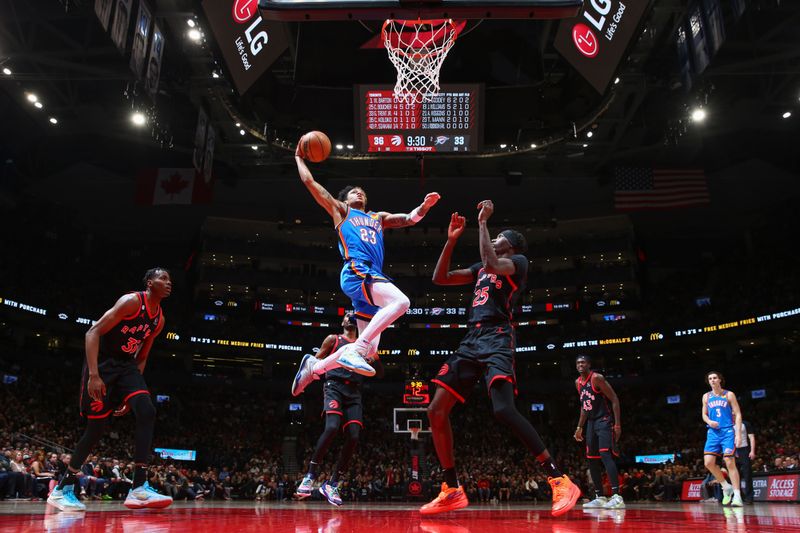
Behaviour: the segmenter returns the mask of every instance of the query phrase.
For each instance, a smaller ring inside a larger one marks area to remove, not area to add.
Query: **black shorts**
[[[484,326],[472,328],[463,339],[458,349],[440,369],[436,377],[430,381],[447,390],[463,403],[472,391],[479,378],[483,375],[488,392],[495,381],[504,380],[513,384],[516,392],[516,381],[514,367],[515,334],[513,326],[507,325]]]
[[[81,415],[89,419],[99,419],[108,417],[113,411],[127,402],[131,397],[141,394],[149,394],[147,386],[142,375],[135,364],[128,362],[123,362],[113,359],[108,359],[98,364],[99,375],[106,387],[106,394],[101,401],[94,400],[89,396],[87,388],[88,384],[88,368],[84,364],[80,395],[80,409]]]
[[[613,434],[613,419],[610,417],[592,420],[588,420],[586,426],[585,440],[586,446],[586,457],[590,459],[600,459],[600,452],[609,451],[614,455],[618,456],[616,445]]]
[[[351,423],[355,423],[363,427],[363,413],[362,398],[360,388],[357,384],[352,384],[347,380],[329,379],[324,382],[323,391],[324,398],[323,409],[325,415],[335,415],[342,416],[344,421],[343,428]]]

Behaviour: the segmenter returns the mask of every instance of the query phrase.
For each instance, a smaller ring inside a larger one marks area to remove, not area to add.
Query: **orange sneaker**
[[[468,506],[469,502],[462,486],[450,489],[446,483],[442,483],[441,491],[435,499],[420,508],[420,513],[424,515],[430,515],[460,509]]]
[[[566,475],[556,478],[548,478],[548,482],[551,487],[553,495],[553,501],[551,514],[555,517],[563,515],[574,507],[581,494],[580,490]]]

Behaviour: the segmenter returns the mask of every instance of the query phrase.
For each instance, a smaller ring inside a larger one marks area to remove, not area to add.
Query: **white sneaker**
[[[86,510],[86,506],[78,500],[74,493],[74,485],[65,485],[63,489],[60,490],[56,488],[53,489],[47,500],[47,504],[48,504],[62,511],[75,511],[77,512]]]
[[[131,509],[152,508],[165,508],[172,504],[173,500],[171,497],[163,495],[159,493],[149,485],[146,481],[142,486],[130,490],[124,504],[127,507]]]
[[[292,384],[291,392],[292,396],[298,396],[303,393],[306,387],[315,380],[321,379],[320,377],[313,372],[313,366],[316,359],[312,354],[305,354],[301,360],[300,365]]]
[[[730,504],[733,507],[743,507],[743,502],[740,494],[734,493],[734,495]]]
[[[623,498],[618,494],[614,494],[603,506],[604,509],[621,509],[625,508],[625,504]]]
[[[365,361],[365,356],[369,349],[359,349],[354,342],[345,347],[341,355],[338,357],[337,362],[345,369],[367,377],[373,377],[377,371]]]
[[[723,488],[723,496],[722,505],[729,505],[731,501],[734,494],[733,486],[729,485],[728,486]]]
[[[582,505],[583,508],[603,508],[608,501],[607,497],[600,496],[595,499]]]

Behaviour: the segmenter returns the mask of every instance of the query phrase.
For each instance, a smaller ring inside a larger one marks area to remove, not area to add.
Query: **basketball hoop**
[[[421,431],[421,428],[415,427],[414,427],[409,428],[409,429],[411,436],[412,437],[410,437],[412,441],[416,441],[419,440],[419,435]]]
[[[439,75],[441,67],[458,34],[458,29],[452,19],[424,20],[401,20],[387,19],[382,26],[381,36],[389,57],[397,72],[397,80],[394,90],[395,99],[407,104],[430,101],[439,91]]]

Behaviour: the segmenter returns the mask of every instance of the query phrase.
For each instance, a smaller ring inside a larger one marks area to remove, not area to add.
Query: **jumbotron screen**
[[[356,122],[358,130],[356,134],[361,152],[384,153],[464,153],[480,151],[482,143],[483,86],[479,84],[442,85],[439,93],[427,102],[406,104],[394,99],[392,85],[357,85],[355,91]]]

